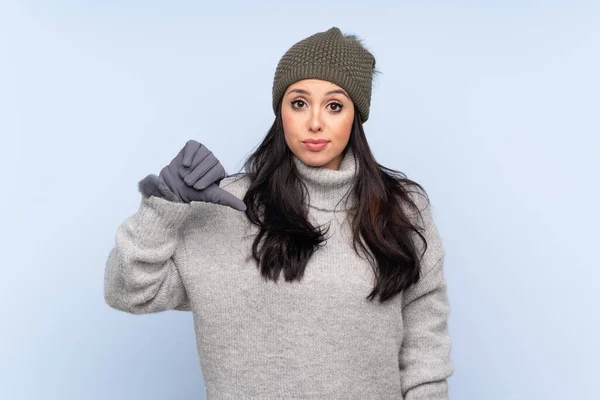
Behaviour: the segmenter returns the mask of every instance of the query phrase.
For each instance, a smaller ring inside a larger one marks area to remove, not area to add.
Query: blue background
[[[599,347],[599,184],[600,3],[579,1],[417,2],[288,2],[281,4],[235,2],[149,1],[66,2],[4,1],[0,3],[0,112],[2,191],[2,242],[0,396],[4,399],[201,399],[205,391],[196,352],[191,313],[174,311],[137,317],[108,308],[103,299],[103,271],[118,225],[139,207],[138,181],[149,173],[158,173],[190,138],[208,145],[230,173],[240,170],[243,160],[261,140],[272,122],[271,85],[277,61],[294,42],[332,26],[360,36],[376,57],[380,74],[375,81],[370,118],[364,127],[379,163],[404,172],[427,189],[447,253],[445,266],[451,304],[450,326],[455,373],[449,381],[452,399],[596,399]]]

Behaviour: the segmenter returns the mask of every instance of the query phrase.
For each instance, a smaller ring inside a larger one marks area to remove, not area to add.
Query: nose
[[[318,132],[322,131],[323,128],[319,110],[315,108],[313,108],[310,119],[309,124],[309,131],[314,132]]]

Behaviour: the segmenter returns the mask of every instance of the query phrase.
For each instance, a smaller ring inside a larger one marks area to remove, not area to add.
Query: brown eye
[[[332,111],[336,113],[341,112],[343,106],[341,103],[333,102],[335,103],[330,103],[329,105]]]
[[[293,102],[292,100],[292,105],[296,107],[293,108],[302,108],[305,104],[306,103],[302,100],[294,100]]]

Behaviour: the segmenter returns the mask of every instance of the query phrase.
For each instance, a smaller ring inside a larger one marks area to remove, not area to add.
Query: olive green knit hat
[[[323,79],[334,83],[346,90],[358,109],[363,123],[368,119],[370,106],[372,82],[375,66],[375,58],[362,44],[360,40],[354,35],[343,35],[339,28],[333,27],[326,31],[314,34],[296,43],[283,55],[276,68],[272,90],[273,98],[273,110],[277,113],[277,107],[286,90],[292,83],[305,79]]]

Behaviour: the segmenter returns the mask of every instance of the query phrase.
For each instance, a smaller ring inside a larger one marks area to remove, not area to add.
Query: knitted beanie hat
[[[361,43],[355,35],[343,35],[339,28],[333,27],[326,31],[314,34],[296,43],[283,55],[276,68],[272,90],[273,98],[273,110],[277,113],[277,107],[285,92],[292,83],[305,79],[320,79],[332,82],[343,88],[348,94],[358,109],[363,123],[368,119],[370,106],[372,81],[375,65],[375,58]]]

